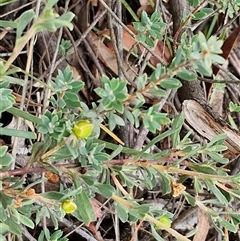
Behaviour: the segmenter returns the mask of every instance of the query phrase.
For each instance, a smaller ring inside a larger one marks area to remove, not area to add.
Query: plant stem
[[[145,219],[150,222],[163,229],[170,233],[179,240],[184,241],[191,241],[173,229],[165,225],[161,222],[156,219],[150,215],[149,214],[145,214]],[[113,200],[119,203],[129,209],[134,209],[134,207],[126,200],[114,194],[113,193],[112,198]]]
[[[68,144],[67,143],[71,141],[72,139],[73,141],[74,136],[72,135],[70,135],[67,139],[63,141],[50,150],[46,152],[46,153],[41,156],[41,160],[43,160],[50,156],[64,146]]]

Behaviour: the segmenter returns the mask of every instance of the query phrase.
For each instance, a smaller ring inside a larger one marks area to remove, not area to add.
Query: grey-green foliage
[[[53,96],[51,99],[51,101],[55,108],[59,108],[64,109],[64,107],[80,107],[80,103],[79,98],[77,93],[83,88],[84,84],[82,81],[73,79],[73,74],[69,67],[67,67],[64,71],[58,70],[58,74],[55,80],[56,81],[51,81],[51,85],[53,92],[55,92],[57,96],[57,102]]]
[[[70,40],[66,40],[62,39],[60,44],[59,47],[59,51],[61,54],[61,55],[65,56],[67,51],[72,45]]]
[[[99,87],[95,89],[95,92],[102,98],[98,101],[100,102],[102,108],[107,111],[111,110],[115,110],[120,113],[122,114],[124,110],[124,105],[123,105],[126,100],[128,96],[127,85],[126,81],[121,81],[117,78],[113,78],[110,80],[107,76],[103,75],[101,80],[102,82],[103,88]]]
[[[68,68],[58,73],[55,79],[51,81],[47,87],[51,90],[51,108],[45,112],[41,119],[32,119],[37,126],[37,133],[43,134],[44,142],[34,142],[30,164],[38,164],[43,170],[48,169],[54,173],[60,175],[67,173],[72,182],[72,186],[67,188],[61,184],[59,191],[51,191],[33,196],[25,196],[25,190],[46,180],[42,178],[26,186],[24,177],[10,175],[5,181],[11,185],[11,196],[1,184],[0,201],[0,235],[10,232],[14,235],[21,235],[22,225],[31,228],[39,224],[42,217],[49,217],[53,222],[54,228],[58,229],[58,221],[56,217],[62,218],[65,214],[61,208],[61,202],[70,199],[76,203],[77,208],[72,215],[78,220],[86,224],[97,219],[91,198],[100,193],[106,198],[110,198],[117,194],[122,202],[115,202],[115,211],[122,222],[134,223],[145,219],[147,213],[158,220],[165,220],[169,225],[174,216],[165,209],[161,210],[153,205],[143,204],[129,195],[122,196],[121,190],[131,188],[146,188],[150,190],[156,187],[160,183],[159,192],[170,195],[174,190],[173,181],[187,186],[190,180],[188,188],[181,193],[188,204],[193,206],[197,205],[204,209],[218,232],[222,233],[223,227],[232,232],[237,232],[237,226],[240,222],[240,216],[231,209],[234,199],[239,197],[239,175],[231,176],[224,167],[229,160],[222,155],[226,148],[224,144],[225,135],[219,135],[204,145],[191,140],[192,131],[181,133],[184,123],[184,115],[180,114],[174,117],[162,111],[161,103],[153,103],[149,108],[145,103],[149,94],[158,100],[168,97],[169,90],[174,90],[182,87],[178,77],[186,81],[197,80],[197,75],[212,76],[212,64],[217,63],[221,64],[225,61],[220,55],[223,41],[214,36],[207,38],[201,32],[191,37],[183,34],[173,59],[169,66],[158,65],[154,67],[151,75],[145,74],[137,78],[136,89],[129,91],[132,86],[125,80],[115,77],[111,78],[103,74],[101,80],[101,86],[94,90],[98,97],[96,101],[88,105],[80,99],[79,92],[84,86],[82,81],[73,79],[72,71]],[[72,29],[73,14],[66,13],[59,17],[52,9],[57,0],[49,0],[38,18],[32,10],[26,11],[20,16],[18,24],[7,22],[0,22],[0,26],[16,28],[17,37],[16,46],[24,40],[25,34],[24,30],[33,20],[34,32],[46,30],[55,32],[57,28],[64,26]],[[135,128],[144,127],[154,136],[141,150],[134,150],[130,148],[100,140],[100,123],[105,124],[112,132],[119,126],[125,125],[127,119]],[[166,26],[160,13],[156,12],[149,16],[143,10],[140,22],[135,22],[134,26],[139,33],[136,41],[143,42],[152,48],[157,39],[163,39],[162,32]],[[72,134],[72,127],[79,120],[89,120],[94,126],[93,132],[87,139],[79,140]],[[11,108],[14,103],[12,92],[9,88],[9,81],[2,81],[0,87],[0,96],[1,106],[0,113]],[[13,159],[7,152],[7,146],[0,147],[1,171],[9,170]],[[65,241],[62,231],[58,230],[52,232],[46,229],[40,235],[38,240],[58,240]],[[72,172],[68,169],[60,168],[58,160],[70,160],[82,168]],[[203,19],[213,11],[206,8],[200,10],[192,17],[196,19]],[[158,226],[151,222],[151,230],[154,237],[158,240],[163,240]],[[62,55],[66,55],[66,51],[70,46],[70,42],[62,41],[61,48]],[[158,151],[153,150],[167,139],[171,140],[171,144]],[[123,154],[129,157],[123,165],[113,165],[114,161],[121,163]],[[19,207],[14,193],[20,194],[22,190],[23,194]],[[226,1],[218,1],[217,6],[230,7]],[[119,186],[112,185],[112,177],[118,177]],[[11,72],[1,71],[1,80],[6,80],[6,75]],[[203,201],[197,197],[204,192],[208,194]],[[239,111],[239,106],[231,104],[231,110]],[[189,1],[194,6],[198,6],[199,0]],[[220,211],[213,211],[212,206],[216,206]],[[201,162],[201,155],[206,156],[205,160]],[[239,6],[237,1],[235,10]],[[123,189],[118,189],[121,184]]]
[[[213,0],[209,0],[208,2],[209,6],[201,9],[194,15],[197,15],[200,19],[204,17],[209,13],[212,12],[213,6],[219,10],[221,14],[222,13],[226,13],[226,10],[228,15],[231,18],[233,18],[235,14],[237,14],[239,11],[240,5],[240,1],[238,0],[219,0],[215,1]],[[188,1],[193,7],[197,7],[203,1],[199,0],[188,0]]]
[[[162,39],[163,37],[161,32],[166,25],[167,24],[162,21],[161,20],[161,15],[159,12],[155,12],[151,15],[150,19],[145,11],[142,11],[141,17],[141,21],[139,22],[133,22],[134,29],[135,28],[138,32],[139,34],[136,39],[137,41],[145,43],[150,47],[154,47],[154,40],[157,39]]]

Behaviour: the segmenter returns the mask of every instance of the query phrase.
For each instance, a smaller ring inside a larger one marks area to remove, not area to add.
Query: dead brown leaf
[[[209,224],[208,216],[206,215],[204,211],[202,211],[199,207],[198,212],[198,218],[197,231],[194,237],[193,241],[205,241],[209,230],[210,225]]]
[[[117,77],[118,73],[118,66],[116,58],[112,51],[105,45],[97,35],[92,32],[90,32],[88,36],[89,36],[89,43],[91,46],[97,57],[102,63],[102,64],[106,66],[106,68],[113,72]],[[135,76],[136,78],[137,69],[133,66],[130,67],[128,63],[124,62],[123,65],[124,70],[128,76],[130,80],[134,80]]]
[[[182,193],[186,188],[182,183],[178,183],[174,181],[171,181],[172,192],[172,196],[175,197],[177,197],[181,195]]]
[[[126,51],[130,51],[135,47],[137,48],[137,52],[140,56],[143,51],[144,47],[137,42],[126,30],[123,30],[123,46]],[[165,43],[161,40],[159,40],[154,50],[154,52],[167,62],[170,63],[172,58],[172,57],[168,48]],[[150,62],[151,64],[155,66],[159,63],[159,62],[156,57],[152,56],[151,55]],[[127,25],[127,26],[133,33],[137,35],[138,34],[137,32],[132,25]],[[109,36],[109,30],[106,30],[101,32],[101,35]],[[111,43],[109,43],[108,47],[112,50],[113,48]]]

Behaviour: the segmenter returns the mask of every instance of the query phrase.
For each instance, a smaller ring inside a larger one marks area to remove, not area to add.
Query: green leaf
[[[45,237],[44,232],[43,230],[42,230],[38,238],[38,241],[44,241],[44,235]]]
[[[35,13],[33,9],[29,9],[31,10],[28,10],[22,13],[19,19],[19,21],[17,25],[16,37],[18,41],[18,38],[22,35],[23,31],[30,22],[31,22],[35,15]]]
[[[212,71],[211,64],[213,63],[208,64],[210,63],[206,63],[205,65],[204,61],[200,61],[200,62],[195,63],[197,64],[193,64],[193,66],[199,73],[208,77],[212,76]]]
[[[151,94],[157,97],[165,97],[163,98],[167,97],[167,92],[166,91],[162,89],[157,87],[158,86],[153,86],[149,91]]]
[[[220,218],[219,221],[220,224],[229,231],[235,233],[237,232],[238,228],[238,226],[234,224],[229,222],[226,220],[222,218]]]
[[[151,22],[154,23],[159,21],[161,16],[162,15],[158,12],[157,11],[153,12],[153,13],[150,18]]]
[[[71,158],[73,157],[71,152],[70,151],[70,146],[64,146],[58,150],[51,155],[50,157],[55,161],[66,159]]]
[[[115,210],[119,219],[121,220],[121,222],[125,223],[128,219],[128,209],[126,209],[126,207],[120,204],[115,202]]]
[[[182,55],[183,50],[181,45],[180,45],[177,50],[175,57],[173,60],[173,66],[177,66],[181,63],[184,58]]]
[[[224,145],[218,145],[216,144],[208,148],[206,148],[207,151],[213,153],[211,152],[220,152],[224,151],[228,149],[228,147]],[[217,154],[219,153],[215,153]]]
[[[59,0],[48,0],[45,6],[44,11],[51,9],[58,1]]]
[[[64,195],[64,194],[59,192],[53,191],[48,191],[50,192],[46,192],[41,195],[45,197],[45,198],[57,200],[57,201],[61,200]]]
[[[151,208],[151,204],[142,204],[138,206],[134,209],[139,213],[142,214],[146,215],[144,214],[148,213]]]
[[[154,43],[154,42],[151,38],[147,37],[146,36],[145,42],[149,47],[153,48],[155,44]]]
[[[73,81],[75,82],[71,83],[72,87],[71,92],[74,92],[75,93],[81,90],[84,86],[84,82],[82,81]]]
[[[5,209],[9,206],[11,206],[13,202],[13,198],[12,198],[8,196],[4,193],[1,191],[0,192],[0,201],[2,205]]]
[[[10,232],[11,229],[9,225],[8,227],[8,225],[4,223],[0,223],[0,234],[4,235],[5,234],[8,232]],[[0,241],[1,240],[5,240],[3,236],[3,239],[1,239],[1,235],[0,237]]]
[[[123,149],[123,146],[122,145],[118,145],[116,149],[112,152],[109,158],[110,160],[113,159],[121,153]]]
[[[145,26],[149,23],[149,19],[147,14],[146,11],[143,10],[141,14],[141,23]]]
[[[211,215],[210,217],[212,222],[213,227],[215,228],[217,232],[223,236],[224,236],[224,233],[221,226],[220,226],[218,222],[216,223],[215,219],[214,221],[212,217],[211,219]]]
[[[71,107],[80,107],[81,105],[80,106],[80,101],[78,95],[75,93],[73,93],[69,91],[67,91],[64,96],[64,98],[63,98],[67,105]]]
[[[160,33],[161,29],[166,26],[166,24],[162,22],[158,22],[151,24],[151,29],[157,32],[158,33]]]
[[[20,225],[16,223],[12,220],[9,218],[5,221],[5,224],[11,227],[10,232],[18,236],[20,236],[22,233],[22,229],[21,225]]]
[[[19,109],[14,107],[12,107],[6,111],[14,115],[15,116],[20,117],[24,119],[34,123],[35,124],[39,124],[41,123],[41,119],[33,115]]]
[[[137,99],[135,101],[138,103],[134,105],[136,106],[135,107],[136,109],[140,107],[145,103],[145,99],[143,95],[139,92],[136,92],[136,95]]]
[[[237,214],[233,214],[229,217],[231,218],[231,223],[234,223],[236,225],[240,224],[240,216]]]
[[[97,183],[93,186],[96,188],[97,188],[98,192],[103,195],[103,196],[107,198],[111,198],[113,193],[115,192],[115,188],[114,190],[113,186],[106,184]]]
[[[172,189],[171,188],[170,182],[170,178],[167,173],[161,172],[159,172],[160,178],[161,176],[162,186],[162,190],[163,194],[167,194],[171,193]]]
[[[95,185],[94,184],[96,180],[93,179],[91,175],[83,174],[85,175],[81,175],[81,177],[85,183],[89,186]]]
[[[147,74],[146,73],[138,77],[137,84],[137,89],[138,91],[142,90],[145,86],[147,82]]]
[[[125,108],[124,111],[124,115],[131,124],[134,124],[134,119],[133,115],[129,110]]]
[[[236,104],[231,101],[230,100],[229,107],[230,112],[240,112],[240,106]]]
[[[214,145],[214,144],[218,142],[223,143],[224,139],[225,140],[227,136],[225,133],[221,133],[221,134],[214,136],[210,142],[209,141],[208,146]]]
[[[183,192],[183,194],[188,203],[192,206],[195,206],[196,205],[196,201],[194,197],[193,197],[189,194],[187,192]]]
[[[150,171],[147,167],[146,172],[142,170],[141,171],[142,176],[143,180],[142,182],[143,182],[148,190],[152,190],[154,186],[155,188],[156,184],[156,179],[152,176],[151,171],[151,169]]]
[[[168,89],[177,89],[181,87],[182,85],[180,81],[178,79],[174,78],[166,78],[168,79],[164,79],[160,82],[160,86],[163,88]]]
[[[0,26],[5,28],[9,27],[13,29],[17,28],[17,23],[13,21],[9,21],[3,20],[1,18],[0,25]],[[0,5],[1,7],[1,3]]]
[[[188,0],[188,2],[192,5],[193,5],[194,8],[198,6],[199,5],[201,1],[199,0]]]
[[[7,221],[8,215],[5,210],[5,209],[1,204],[0,207],[0,223],[3,222],[3,224],[6,219]]]
[[[137,30],[139,32],[145,31],[143,30],[145,29],[144,26],[139,22],[133,22],[133,25],[136,31]]]
[[[176,132],[172,134],[172,146],[175,147],[176,147],[180,140],[180,132],[182,127],[184,123],[184,117],[183,113],[182,113],[178,115],[174,120],[172,124],[172,128],[177,130]]]
[[[160,134],[151,140],[142,150],[143,151],[140,151],[138,155],[136,155],[135,159],[137,160],[139,158],[150,148],[158,142],[162,140],[168,136],[172,135],[173,133],[177,131],[178,130],[170,129]]]
[[[18,214],[18,221],[24,225],[32,229],[34,228],[34,224],[32,220],[25,216],[19,213]]]
[[[59,241],[66,241],[69,239],[61,238],[63,234],[63,231],[59,230],[55,231],[51,236],[51,241],[56,241],[54,240]]]
[[[215,169],[216,168],[209,165],[205,164],[191,163],[190,166],[192,168],[198,172],[200,173],[211,174],[213,175],[218,173],[216,171]]]
[[[112,113],[111,111],[108,116],[109,120],[109,129],[112,131],[115,127],[116,125],[125,126],[125,122],[124,121],[121,117],[117,115]]]
[[[209,155],[212,160],[214,160],[219,163],[223,164],[227,164],[229,161],[229,159],[227,158],[225,158],[221,155],[217,153],[210,152],[206,153]]]
[[[158,36],[158,32],[154,31],[156,30],[151,29],[149,31],[148,29],[148,34],[154,39],[156,39]]]
[[[135,204],[137,203],[133,202],[131,204],[135,207],[133,208],[129,208],[128,213],[129,211],[129,218],[130,220],[130,215],[134,216],[135,218],[134,220],[131,216],[132,221],[133,219],[134,221],[135,222],[140,219],[144,219],[145,215],[145,212],[144,214],[139,212],[138,213],[137,207],[140,206]]]
[[[143,215],[140,216],[142,217],[139,217],[141,218],[137,217],[136,213],[137,214],[137,212],[132,212],[134,211],[130,212],[129,211],[128,219],[130,224],[134,224],[140,219],[143,219]],[[138,215],[138,217],[139,216],[141,215]]]
[[[154,237],[157,241],[164,241],[164,240],[157,232],[154,226],[152,224],[151,227],[151,232]]]
[[[127,175],[122,171],[119,171],[118,174],[122,181],[122,185],[129,188],[133,188],[134,186],[138,186],[137,181],[134,181],[133,178],[132,178]]]
[[[13,129],[0,127],[0,135],[12,136],[17,137],[29,139],[36,139],[36,134],[32,132],[28,131],[25,131]]]
[[[177,76],[184,80],[189,81],[193,81],[197,79],[195,74],[192,72],[186,69],[181,69],[177,72]]]
[[[4,156],[6,154],[8,147],[6,146],[0,146],[0,158]]]
[[[63,27],[67,27],[71,32],[73,29],[73,24],[71,22],[73,19],[75,15],[71,12],[66,12],[68,13],[65,13],[59,17],[59,18],[55,20],[55,26],[58,28]]]
[[[89,225],[90,222],[95,220],[95,215],[92,204],[91,204],[90,200],[85,191],[86,190],[81,190],[83,191],[76,196],[76,201],[77,209],[73,214],[75,217],[82,221],[87,225]]]
[[[194,189],[196,193],[196,195],[199,195],[197,194],[203,190],[203,187],[201,183],[198,179],[199,178],[194,177]]]
[[[35,222],[37,226],[40,222],[42,218],[43,217],[50,218],[50,214],[48,208],[46,207],[41,207],[41,208],[37,210],[36,215]]]
[[[109,161],[109,155],[106,153],[98,153],[94,155],[95,159],[99,162]]]
[[[229,203],[225,196],[222,193],[211,180],[204,180],[208,189],[209,190],[214,194],[221,204],[226,205]]]
[[[2,99],[1,101],[0,109],[0,113],[1,113],[7,110],[12,107],[13,103],[9,100],[8,99],[4,99],[3,100],[0,95],[0,99]]]
[[[119,79],[113,78],[110,83],[110,86],[112,91],[116,91],[120,85],[120,83]]]
[[[199,20],[205,18],[205,17],[213,12],[213,9],[209,8],[202,8],[199,12],[195,13],[193,17],[194,20]]]
[[[212,62],[222,64],[224,64],[226,60],[221,56],[216,54],[212,54],[210,55]]]
[[[4,166],[8,166],[13,162],[13,158],[11,154],[7,153],[2,157],[0,159],[0,165]]]
[[[9,76],[4,76],[4,80],[5,80],[10,83],[16,85],[24,86],[24,81],[23,83],[22,79]]]
[[[36,26],[36,32],[47,30],[51,32],[55,32],[58,28],[62,27],[66,27],[70,29],[71,30],[73,29],[73,25],[71,22],[74,17],[74,14],[70,12],[65,13],[57,19],[58,15],[59,14],[54,13],[52,9],[50,9],[46,10],[46,6],[44,10],[42,13],[38,19],[38,20],[35,26]]]
[[[150,82],[153,82],[157,79],[159,79],[162,73],[162,66],[159,64],[157,64],[155,71],[154,70],[150,77]]]
[[[115,101],[114,103],[114,107],[116,111],[117,111],[121,114],[123,114],[124,110],[124,108],[123,103],[119,101]]]
[[[118,101],[123,102],[126,100],[127,100],[128,96],[125,84],[124,83],[124,87],[119,89],[116,91],[114,93],[115,96]]]

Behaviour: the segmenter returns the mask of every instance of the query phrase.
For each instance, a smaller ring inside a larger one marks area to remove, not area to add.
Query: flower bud
[[[76,204],[71,200],[65,200],[62,204],[62,208],[65,212],[66,213],[73,213],[77,208]]]
[[[164,215],[159,218],[159,222],[160,222],[164,225],[168,227],[171,227],[171,220],[165,215]],[[156,227],[157,229],[161,229],[161,227],[157,225]]]
[[[88,138],[91,134],[93,130],[93,124],[87,120],[81,120],[79,121],[73,126],[72,131],[77,138],[82,139]]]

